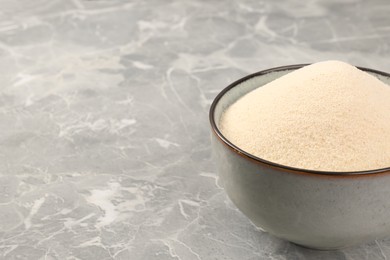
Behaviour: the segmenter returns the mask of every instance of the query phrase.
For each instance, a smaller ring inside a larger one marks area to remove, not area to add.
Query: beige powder
[[[233,104],[224,113],[220,122],[220,127],[224,136],[241,149],[249,153],[266,160],[289,166],[307,169],[327,171],[360,171],[390,167],[390,87],[374,77],[348,64],[337,61],[326,61],[310,65],[290,73],[248,93]]]

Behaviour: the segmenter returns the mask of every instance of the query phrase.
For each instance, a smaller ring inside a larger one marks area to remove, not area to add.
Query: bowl
[[[236,146],[223,135],[219,129],[219,121],[222,114],[225,109],[246,93],[290,72],[309,64],[300,64],[269,69],[255,73],[238,80],[222,90],[212,103],[209,115],[212,132],[212,144],[214,156],[216,160],[221,184],[231,200],[241,212],[245,214],[256,226],[275,236],[309,248],[325,250],[334,250],[390,236],[390,168],[356,172],[329,172],[301,169],[282,165],[262,159],[248,153]],[[385,83],[390,84],[390,74],[370,69],[357,67],[375,76]]]

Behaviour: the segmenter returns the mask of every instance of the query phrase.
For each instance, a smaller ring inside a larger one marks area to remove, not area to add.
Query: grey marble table
[[[146,259],[196,259],[341,259],[360,260],[387,259],[390,255],[390,239],[340,251],[324,252],[305,249],[273,237],[257,229],[234,207],[218,184],[209,141],[208,110],[215,95],[229,83],[249,73],[275,66],[332,59],[339,59],[358,65],[390,71],[390,1],[307,1],[284,1],[150,0],[144,1],[94,0],[0,0],[0,259]]]

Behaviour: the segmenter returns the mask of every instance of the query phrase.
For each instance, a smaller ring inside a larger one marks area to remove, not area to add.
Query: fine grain
[[[221,130],[226,137],[239,147],[248,152],[263,159],[289,166],[307,169],[327,171],[361,171],[390,167],[390,87],[375,77],[346,63],[338,61],[326,61],[317,63],[301,68],[252,91],[241,98],[227,109],[221,120]]]

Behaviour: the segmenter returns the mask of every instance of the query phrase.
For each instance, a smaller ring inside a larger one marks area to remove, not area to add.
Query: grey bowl
[[[239,98],[252,90],[305,65],[282,66],[252,74],[233,83],[223,90],[215,99],[210,109],[210,121],[212,132],[212,142],[214,155],[216,159],[221,182],[226,192],[235,205],[257,226],[275,236],[303,246],[318,249],[329,250],[342,248],[372,240],[390,236],[390,168],[356,172],[325,172],[301,169],[280,165],[254,156],[240,149],[223,136],[219,129],[219,120],[224,110]],[[384,82],[390,85],[390,74],[366,68],[358,68],[375,76]]]

